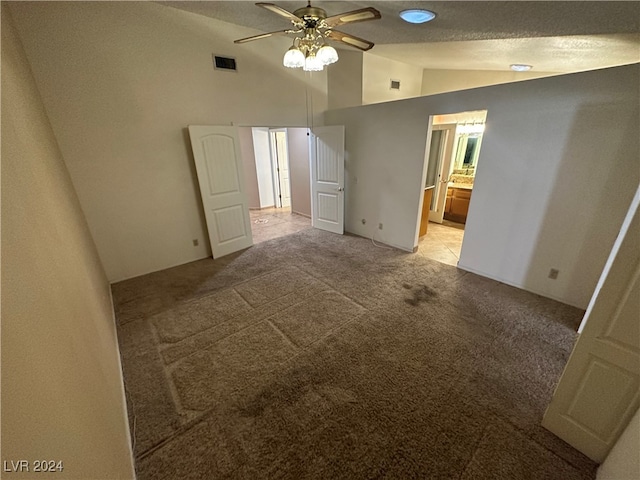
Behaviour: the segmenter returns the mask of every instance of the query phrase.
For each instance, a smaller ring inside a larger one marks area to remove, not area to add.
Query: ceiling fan
[[[236,40],[233,42],[239,44],[283,34],[301,34],[294,38],[293,46],[287,51],[284,57],[283,64],[288,67],[295,68],[301,67],[307,71],[320,71],[326,65],[336,62],[338,58],[336,50],[332,47],[326,44],[326,39],[344,43],[364,51],[370,50],[374,46],[372,42],[334,29],[334,27],[346,24],[379,19],[381,15],[379,11],[372,7],[364,8],[328,17],[324,9],[312,6],[309,0],[307,6],[296,10],[292,13],[272,3],[255,3],[259,6],[290,20],[295,28],[261,34]]]

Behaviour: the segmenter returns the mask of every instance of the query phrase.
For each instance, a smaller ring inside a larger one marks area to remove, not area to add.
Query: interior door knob
[[[340,191],[344,191],[344,188],[343,187],[339,187],[338,186],[337,191],[342,192]]]

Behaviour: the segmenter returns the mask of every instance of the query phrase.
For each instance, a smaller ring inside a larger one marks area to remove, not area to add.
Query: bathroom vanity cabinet
[[[471,186],[448,186],[444,214],[445,219],[461,223],[466,223],[466,219],[468,212],[472,190]]]

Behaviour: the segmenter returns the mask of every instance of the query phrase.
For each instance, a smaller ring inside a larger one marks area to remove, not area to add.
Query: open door
[[[344,126],[326,126],[324,127],[314,127],[310,133],[311,186],[312,202],[312,223],[313,227],[339,234],[343,234],[344,230]]]
[[[274,186],[276,207],[281,208],[291,207],[291,193],[288,152],[287,139],[287,131],[280,129],[270,129],[271,151]]]
[[[640,223],[639,214],[640,192],[639,188],[620,233],[616,241],[586,313],[582,332],[576,344],[544,417],[542,425],[596,462],[602,462],[640,404]]]
[[[452,157],[453,153],[456,128],[456,124],[441,124],[432,126],[432,133],[427,155],[428,156],[427,173],[427,185],[435,185],[430,206],[429,221],[438,223],[442,223],[444,217],[447,191],[452,164]]]
[[[244,190],[241,157],[236,127],[218,126],[188,126],[189,132],[212,251],[213,258],[218,258],[253,245],[248,203]]]

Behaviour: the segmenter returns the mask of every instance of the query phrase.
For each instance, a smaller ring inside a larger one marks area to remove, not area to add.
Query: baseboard
[[[292,213],[295,214],[311,219],[311,215],[310,215],[303,213],[295,211],[292,210]]]
[[[381,246],[395,249],[410,253],[416,253],[411,249],[407,249],[406,247],[402,247],[391,243],[386,243],[382,241],[373,239],[372,237],[365,236],[360,234],[345,230],[345,233],[362,238],[373,241],[377,244]]]
[[[586,310],[586,307],[580,306],[559,297],[527,287],[521,284],[496,276],[487,274],[487,273],[467,266],[458,261],[457,268],[472,273],[485,277],[528,292],[566,304],[582,310]]]
[[[117,283],[146,275],[168,269],[174,268],[183,265],[212,257],[211,253],[209,253],[205,256],[201,257],[174,264],[160,268],[161,269],[152,270],[126,277],[114,280],[108,280],[110,285]]]
[[[120,348],[117,329],[117,320],[115,312],[115,307],[111,288],[109,288],[109,299],[111,307],[113,335],[114,335],[118,366],[120,374],[120,378],[122,387],[121,390],[124,412],[124,420],[127,434],[128,448],[130,454],[131,468],[135,478],[136,473],[135,466],[135,457],[133,449],[133,434],[130,427],[126,388],[124,377]]]

